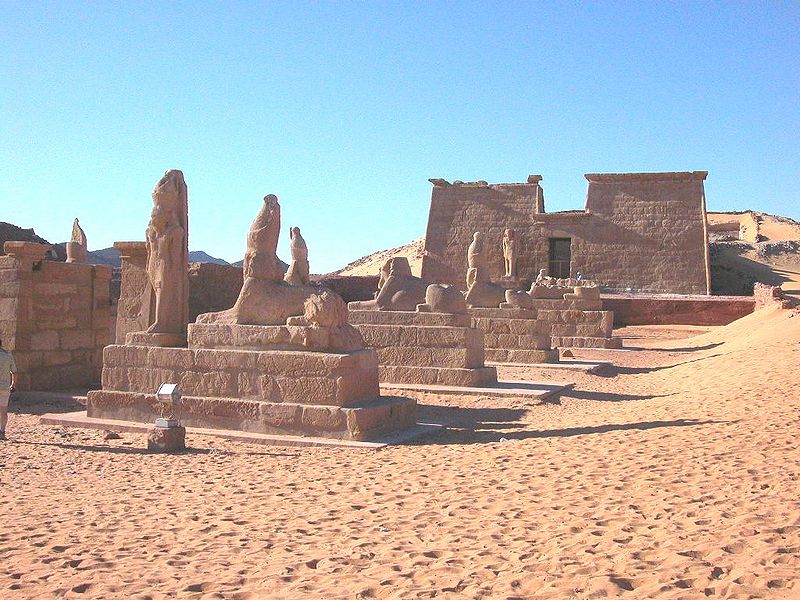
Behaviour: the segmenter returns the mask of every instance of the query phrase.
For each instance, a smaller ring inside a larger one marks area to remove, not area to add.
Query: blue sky
[[[709,210],[753,209],[800,218],[797,190],[800,161],[800,3],[666,2],[443,3],[161,2],[0,2],[0,220],[32,228],[52,242],[67,240],[74,216],[80,217],[94,250],[120,240],[143,239],[153,186],[167,168],[183,169],[190,190],[190,246],[234,262],[242,257],[246,231],[265,194],[275,193],[282,203],[284,231],[278,253],[288,257],[288,226],[299,225],[309,245],[312,271],[325,273],[371,251],[399,245],[424,235],[430,199],[429,177],[514,183],[541,172],[549,211],[583,208],[587,172],[709,170],[706,191]]]

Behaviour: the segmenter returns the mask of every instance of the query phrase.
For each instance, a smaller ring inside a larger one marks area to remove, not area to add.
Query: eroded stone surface
[[[153,320],[146,333],[180,335],[185,337],[188,315],[188,199],[187,188],[182,172],[178,170],[170,170],[159,180],[152,194],[153,204],[150,221],[146,231],[147,265],[147,275],[154,294],[154,309]]]
[[[348,305],[351,310],[409,311],[415,311],[417,306],[425,302],[425,295],[429,283],[422,279],[412,275],[407,257],[395,257],[387,260],[381,270],[378,291],[374,300],[353,302]]]
[[[87,262],[88,254],[87,238],[79,223],[79,219],[75,217],[70,240],[66,244],[66,262],[71,263],[83,263]]]

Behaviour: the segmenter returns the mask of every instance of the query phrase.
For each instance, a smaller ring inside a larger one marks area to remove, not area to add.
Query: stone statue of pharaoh
[[[147,274],[154,293],[155,304],[153,321],[146,333],[180,335],[185,333],[187,317],[185,306],[188,300],[188,252],[186,187],[181,171],[171,170],[157,184],[152,196],[154,204],[146,234],[147,262]]]
[[[516,276],[516,242],[514,230],[510,228],[506,228],[504,234],[502,241],[502,246],[504,262],[505,277],[511,278]]]
[[[309,285],[310,281],[310,269],[308,259],[308,249],[298,227],[292,227],[290,230],[290,242],[291,262],[285,275],[284,280],[291,285]]]

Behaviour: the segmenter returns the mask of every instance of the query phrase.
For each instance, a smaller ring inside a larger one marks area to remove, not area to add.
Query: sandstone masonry
[[[465,250],[476,231],[483,233],[488,255],[489,278],[493,281],[500,281],[504,275],[501,239],[506,228],[513,228],[516,234],[517,280],[529,283],[543,267],[554,277],[575,276],[579,271],[607,290],[689,294],[708,294],[710,281],[704,185],[706,171],[665,173],[586,174],[589,185],[585,211],[544,213],[544,197],[539,175],[531,176],[527,183],[490,185],[483,182],[464,184],[434,180],[422,268],[422,278],[464,286],[463,277],[468,265]],[[554,240],[565,241],[568,252],[563,274],[553,273],[553,256]]]
[[[109,266],[45,261],[44,257],[50,246],[26,242],[7,242],[4,246],[5,256],[0,256],[0,336],[5,348],[13,352],[19,370],[18,389],[42,391],[85,387],[100,381],[103,347],[110,343],[114,324],[110,315],[109,286],[112,270]]]

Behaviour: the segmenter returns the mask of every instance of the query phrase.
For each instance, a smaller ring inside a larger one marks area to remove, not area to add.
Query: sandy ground
[[[603,375],[507,369],[506,377],[576,381],[576,388],[544,404],[530,405],[513,399],[420,396],[422,418],[449,422],[451,429],[413,444],[378,451],[250,446],[198,436],[189,439],[193,451],[176,457],[144,453],[145,437],[132,434],[106,441],[102,433],[41,426],[35,414],[54,407],[17,405],[10,421],[9,440],[0,446],[0,597],[217,598],[800,598],[800,450],[797,445],[800,428],[800,312],[767,309],[728,326],[708,330],[627,328],[626,344],[645,349],[600,353],[618,365]]]

